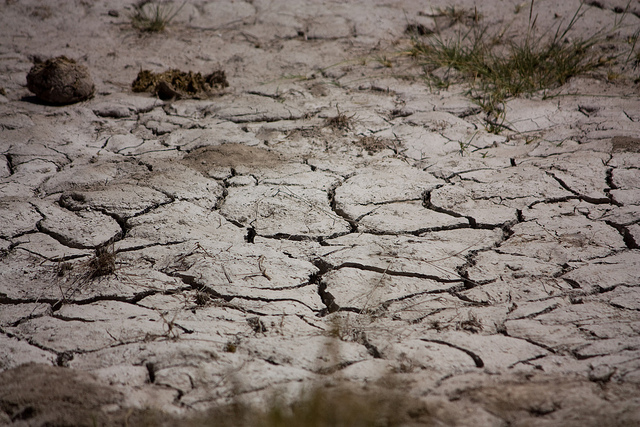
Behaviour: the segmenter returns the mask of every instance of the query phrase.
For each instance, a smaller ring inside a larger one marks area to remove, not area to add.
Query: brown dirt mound
[[[32,92],[40,99],[51,104],[68,104],[83,101],[92,97],[95,92],[95,86],[87,68],[64,56],[58,57],[37,63],[31,68],[27,76],[27,87]]]
[[[96,382],[90,375],[64,368],[30,363],[0,373],[0,423],[6,419],[11,422],[23,421],[28,425],[67,426],[104,425],[107,421],[107,415],[101,410],[107,405],[118,403],[121,399],[119,393]]]
[[[132,84],[132,90],[135,92],[151,92],[158,95],[162,99],[197,98],[204,98],[221,93],[223,89],[229,86],[224,70],[217,70],[204,76],[200,73],[195,73],[191,71],[186,72],[174,69],[159,73],[154,73],[148,70],[141,70]]]

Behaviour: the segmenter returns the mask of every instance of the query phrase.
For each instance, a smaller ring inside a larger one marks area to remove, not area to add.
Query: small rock
[[[600,365],[591,367],[591,371],[589,373],[589,380],[596,382],[601,382],[605,383],[609,381],[616,371],[616,367],[611,367],[607,365]]]
[[[70,104],[86,100],[92,97],[95,92],[95,87],[87,68],[64,56],[60,56],[41,63],[36,63],[30,70],[27,76],[27,87],[32,92],[40,99],[51,104]]]

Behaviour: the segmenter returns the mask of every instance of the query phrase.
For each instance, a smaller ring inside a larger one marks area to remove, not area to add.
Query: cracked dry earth
[[[163,34],[141,34],[130,27],[127,1],[5,1],[0,7],[0,214],[0,425],[85,425],[95,418],[148,407],[179,417],[237,400],[260,405],[277,393],[294,400],[302,390],[321,384],[393,388],[425,405],[410,425],[543,426],[637,425],[640,421],[640,92],[634,83],[611,83],[595,76],[575,77],[548,98],[511,99],[505,105],[507,127],[497,135],[486,131],[485,116],[457,85],[442,91],[430,91],[415,63],[394,54],[408,44],[407,23],[436,28],[433,7],[476,7],[488,25],[527,22],[514,1],[467,2],[359,1],[346,3],[305,1],[187,1]],[[25,88],[33,57],[72,57],[89,69],[97,88],[93,100],[66,106],[42,105]],[[172,68],[208,72],[225,69],[231,87],[217,98],[162,101],[148,94],[133,94],[129,87],[141,68],[159,72]],[[582,30],[612,25],[619,1],[603,1],[586,8]],[[580,3],[539,1],[540,25],[556,16],[571,16]],[[627,27],[615,35],[624,38],[640,26],[640,3],[633,1]],[[398,60],[388,68],[385,55]]]

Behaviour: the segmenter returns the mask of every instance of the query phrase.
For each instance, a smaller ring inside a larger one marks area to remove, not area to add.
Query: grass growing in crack
[[[470,27],[465,31],[459,30],[454,37],[446,38],[439,34],[426,37],[414,37],[410,53],[424,68],[430,85],[442,88],[452,83],[468,82],[472,85],[468,93],[483,109],[490,119],[488,130],[496,133],[503,129],[504,101],[509,98],[559,87],[572,77],[583,74],[613,63],[619,58],[615,55],[598,55],[595,47],[605,40],[606,36],[620,27],[624,17],[618,20],[611,31],[597,31],[589,38],[568,37],[584,14],[583,5],[579,7],[566,25],[560,23],[554,32],[540,34],[536,26],[537,17],[534,13],[534,1],[530,3],[528,28],[523,38],[506,39],[506,28],[496,33],[479,24],[480,16],[476,13]],[[458,22],[472,14],[453,9],[443,11]],[[444,77],[432,73],[439,69],[446,69]]]
[[[201,307],[205,306],[210,302],[210,298],[209,294],[200,289],[198,290],[197,290],[194,297],[194,301],[196,305]]]
[[[340,112],[338,105],[336,105],[337,115],[333,117],[327,118],[325,121],[325,125],[335,130],[350,130],[352,126],[352,119],[356,115],[348,116]]]
[[[129,16],[132,26],[142,32],[162,32],[168,24],[180,11],[186,2],[184,2],[175,10],[171,5],[155,3],[149,0],[142,0],[132,5],[133,11]]]
[[[89,270],[88,275],[89,279],[93,279],[115,273],[116,269],[116,254],[113,243],[110,248],[109,245],[97,248],[94,256],[89,262],[88,268]]]
[[[75,267],[71,262],[58,262],[56,269],[56,276],[60,278],[64,277],[72,272],[75,268],[78,272],[71,283],[81,285],[95,279],[105,276],[115,274],[116,270],[116,254],[114,242],[96,248],[93,256],[88,260]]]
[[[465,8],[453,6],[447,6],[443,8],[439,7],[435,7],[435,13],[426,16],[437,17],[446,17],[450,20],[449,25],[453,25],[457,23],[462,23],[466,24],[479,22],[483,18],[482,14],[478,13],[476,8],[472,11]]]
[[[467,319],[459,321],[456,327],[457,330],[465,330],[475,334],[478,333],[484,329],[482,322],[478,318],[473,312],[469,311]]]
[[[475,132],[467,142],[458,141],[459,147],[459,154],[463,157],[466,153],[468,156],[469,152],[468,151],[474,138],[477,136],[478,132]]]
[[[375,55],[373,59],[384,67],[388,68],[392,68],[393,66],[393,62],[385,55]]]
[[[160,313],[160,316],[163,323],[163,336],[169,339],[176,339],[180,338],[180,333],[179,329],[176,324],[176,319],[179,313],[176,311],[170,320],[167,316],[168,313]]]
[[[385,139],[373,136],[362,136],[356,141],[354,141],[354,145],[360,147],[366,151],[369,155],[373,155],[392,146],[391,142]]]
[[[60,291],[60,298],[53,306],[59,306],[70,300],[84,287],[95,280],[98,280],[106,276],[115,275],[117,267],[116,259],[117,255],[114,242],[96,248],[94,254],[87,260],[75,265],[71,262],[57,262],[55,269],[55,277],[54,286],[57,286]]]

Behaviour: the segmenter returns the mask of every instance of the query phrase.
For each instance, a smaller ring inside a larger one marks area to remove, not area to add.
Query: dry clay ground
[[[470,23],[433,12],[452,5],[481,14],[483,25],[520,34],[527,25],[529,4],[516,1],[383,1],[325,2],[305,0],[187,1],[164,33],[142,33],[131,27],[129,1],[3,1],[0,5],[0,319],[0,424],[51,425],[133,424],[142,409],[180,417],[233,401],[259,405],[278,395],[290,402],[317,385],[336,395],[345,383],[361,394],[383,389],[403,425],[544,426],[638,425],[640,421],[640,92],[632,77],[606,78],[607,71],[573,78],[547,96],[507,100],[505,127],[493,130],[483,111],[464,94],[465,85],[429,89],[414,61],[398,52],[411,46],[405,29],[462,29]],[[88,68],[97,86],[94,99],[64,107],[39,102],[26,88],[26,76],[34,59],[65,55]],[[231,84],[222,96],[162,101],[149,94],[131,93],[131,83],[142,68],[158,72],[172,68],[208,73],[222,68]],[[604,0],[587,5],[572,37],[586,37],[599,28],[612,28],[626,2]],[[571,17],[580,2],[537,1],[538,28],[550,28]],[[608,41],[623,45],[640,25],[640,2],[633,0],[623,26]],[[392,425],[388,412],[379,421]]]

